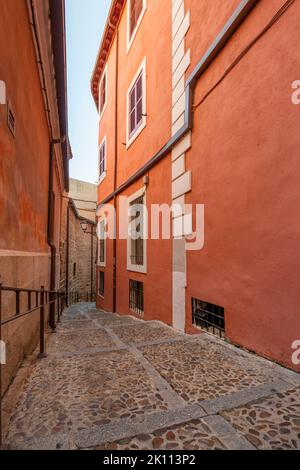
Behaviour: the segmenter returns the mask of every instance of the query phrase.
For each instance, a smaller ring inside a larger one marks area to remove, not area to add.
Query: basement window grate
[[[129,283],[129,308],[135,313],[141,316],[145,315],[144,314],[144,288],[143,283],[138,281],[130,280]]]
[[[104,272],[100,271],[99,274],[99,295],[102,297],[104,297],[105,283],[105,276]]]
[[[217,335],[224,339],[225,335],[225,323],[224,308],[204,301],[193,298],[192,301],[192,310],[193,324],[215,335]]]
[[[7,114],[7,124],[10,131],[13,136],[14,138],[15,136],[15,127],[16,123],[15,122],[15,118],[12,110],[10,105],[8,103]]]

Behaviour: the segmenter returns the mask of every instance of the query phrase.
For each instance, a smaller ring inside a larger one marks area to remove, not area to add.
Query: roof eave
[[[126,0],[112,0],[108,16],[104,30],[97,57],[94,69],[92,74],[91,81],[91,90],[97,109],[98,107],[99,98],[98,93],[98,89],[99,81],[102,75],[109,53],[112,44],[114,39],[116,29],[118,26]]]

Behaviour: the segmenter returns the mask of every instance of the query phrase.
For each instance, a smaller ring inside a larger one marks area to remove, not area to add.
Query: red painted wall
[[[300,226],[298,211],[300,202],[299,161],[300,136],[299,131],[300,120],[299,109],[291,104],[291,84],[299,75],[299,54],[294,44],[299,43],[300,35],[299,27],[300,11],[298,1],[254,47],[230,74],[195,112],[195,127],[193,133],[193,146],[187,157],[187,166],[193,173],[193,189],[187,198],[187,202],[204,203],[206,211],[205,222],[205,246],[202,252],[188,253],[187,327],[191,326],[191,298],[195,297],[225,307],[226,335],[233,342],[286,365],[295,368],[291,362],[291,343],[300,337],[300,292],[298,285],[300,274]],[[233,59],[262,28],[281,5],[281,1],[262,1],[213,65],[198,83],[195,102],[201,99]],[[188,36],[188,46],[197,43],[195,36]],[[200,2],[188,1],[196,13]],[[192,56],[195,63],[195,48],[192,47]]]
[[[117,151],[118,158],[117,187],[126,180],[157,152],[170,137],[171,129],[171,8],[166,8],[164,2],[148,2],[145,15],[129,52],[127,54],[127,7],[125,7],[119,26],[119,53],[118,118]],[[129,313],[129,279],[144,281],[145,319],[160,319],[171,325],[172,319],[172,262],[171,241],[147,241],[147,275],[127,271],[126,240],[117,240],[117,312],[125,314]],[[111,48],[107,64],[108,88],[108,97],[107,106],[99,124],[99,143],[107,136],[107,176],[99,186],[98,193],[99,203],[113,191],[115,151],[115,102],[116,38]],[[147,64],[147,126],[127,151],[125,144],[126,140],[126,101],[127,91],[145,56]],[[171,168],[170,159],[166,159],[149,173],[149,184],[146,195],[148,208],[153,203],[171,203]],[[113,310],[113,241],[107,240],[106,267],[97,269],[105,271],[105,295],[104,300],[98,296],[96,305],[109,311]],[[121,195],[130,196],[143,187],[142,178]],[[164,252],[164,256],[156,255]],[[159,40],[163,35],[164,41]]]
[[[192,191],[186,197],[186,203],[205,203],[205,246],[201,252],[187,253],[186,330],[192,331],[191,298],[195,297],[225,307],[226,337],[233,342],[297,370],[300,368],[291,364],[292,342],[300,338],[300,292],[297,284],[300,274],[300,225],[298,213],[300,195],[299,170],[299,108],[291,104],[292,82],[299,78],[299,56],[296,45],[300,40],[299,21],[299,2],[298,0],[256,44],[195,112],[195,123],[192,138],[192,149],[186,154],[186,169],[192,171]],[[171,3],[150,2],[131,50],[127,56],[126,47],[126,8],[120,23],[120,43],[118,105],[118,162],[117,185],[121,184],[148,160],[171,137]],[[148,275],[136,274],[132,278],[145,281],[145,318],[158,318],[170,323],[172,304],[172,261],[171,242],[148,242]],[[185,0],[185,11],[190,10],[191,25],[185,40],[185,49],[191,51],[191,64],[186,74],[187,78],[240,2],[236,0],[223,1]],[[199,102],[219,79],[234,60],[262,29],[283,4],[283,0],[261,0],[254,10],[199,81],[195,92],[195,103]],[[147,59],[147,127],[127,151],[123,144],[126,139],[126,92],[145,55]],[[108,59],[109,95],[108,105],[100,124],[99,141],[107,134],[108,140],[108,175],[99,188],[99,203],[113,190],[114,150],[114,75],[116,43],[114,42]],[[160,203],[171,202],[171,163],[168,157],[149,173],[150,183],[147,193],[147,205],[155,200]],[[128,313],[128,284],[133,275],[126,268],[126,241],[117,241],[117,312]],[[106,277],[106,293],[104,302],[98,299],[98,306],[112,310],[112,242],[108,242]],[[131,195],[143,186],[141,181],[131,186],[124,194]]]
[[[0,36],[0,78],[6,83],[7,97],[11,105],[16,123],[16,133],[14,138],[7,127],[7,107],[0,104],[0,249],[36,252],[47,252],[48,183],[49,167],[49,152],[50,140],[41,88],[26,4],[26,2],[15,0],[10,1],[0,0],[1,23]],[[59,251],[60,212],[60,200],[63,182],[60,165],[54,172],[54,188],[56,195],[56,232],[55,237]],[[22,43],[22,47],[16,46]]]

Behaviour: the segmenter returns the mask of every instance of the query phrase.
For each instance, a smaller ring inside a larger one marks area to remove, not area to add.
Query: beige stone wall
[[[32,353],[38,344],[39,334],[39,310],[25,317],[14,321],[2,327],[2,339],[6,345],[6,365],[2,365],[2,381],[1,394],[5,393],[10,383],[14,377],[25,356]],[[6,252],[2,251],[0,254],[0,265],[1,281],[2,285],[34,289],[40,289],[42,285],[49,289],[50,255],[46,253],[28,253]],[[15,314],[15,294],[10,292],[2,291],[2,320],[10,318]],[[27,294],[23,293],[20,298],[20,311],[26,311],[28,299]],[[34,305],[35,300],[32,295],[32,305]]]
[[[97,201],[97,185],[70,178],[70,185],[69,196],[73,199],[78,211],[79,215],[82,217],[95,222],[95,209]]]

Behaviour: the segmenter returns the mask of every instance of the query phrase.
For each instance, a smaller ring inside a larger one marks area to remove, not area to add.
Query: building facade
[[[116,210],[116,236],[100,240],[97,281],[97,305],[109,311],[142,315],[146,320],[159,319],[181,331],[192,333],[199,327],[226,337],[231,342],[299,371],[299,365],[292,363],[293,345],[300,335],[300,291],[298,287],[300,272],[300,225],[296,210],[299,206],[299,108],[291,103],[292,83],[296,80],[300,61],[295,45],[299,38],[300,0],[232,0],[228,1],[184,0],[113,0],[91,81],[92,94],[99,111],[99,166],[98,207],[99,229],[103,239],[107,222],[108,204]],[[142,209],[135,209],[145,204],[149,214],[154,205],[175,206],[170,219],[171,237],[152,237],[152,217],[141,239],[136,240],[129,234],[121,236],[122,217],[127,220],[127,227],[136,219],[146,219]]]
[[[61,244],[61,257],[60,284],[61,290],[69,293],[70,303],[72,298],[79,301],[86,301],[95,300],[96,270],[97,247],[96,224],[97,186],[93,184],[70,178],[69,186],[70,188],[69,193],[64,194],[62,211],[63,217]]]
[[[68,190],[70,149],[68,141],[66,89],[66,62],[64,0],[36,1],[0,0],[0,76],[2,95],[0,107],[0,282],[3,286],[33,289],[40,289],[43,285],[46,289],[57,290],[60,285],[60,251],[62,216],[62,195]],[[34,313],[2,327],[1,338],[6,344],[6,365],[1,366],[2,392],[6,389],[24,357],[34,349],[37,343],[39,327],[39,313]],[[16,307],[13,293],[2,291],[2,321],[14,315]],[[21,294],[20,305],[21,312],[27,309],[27,299]]]

